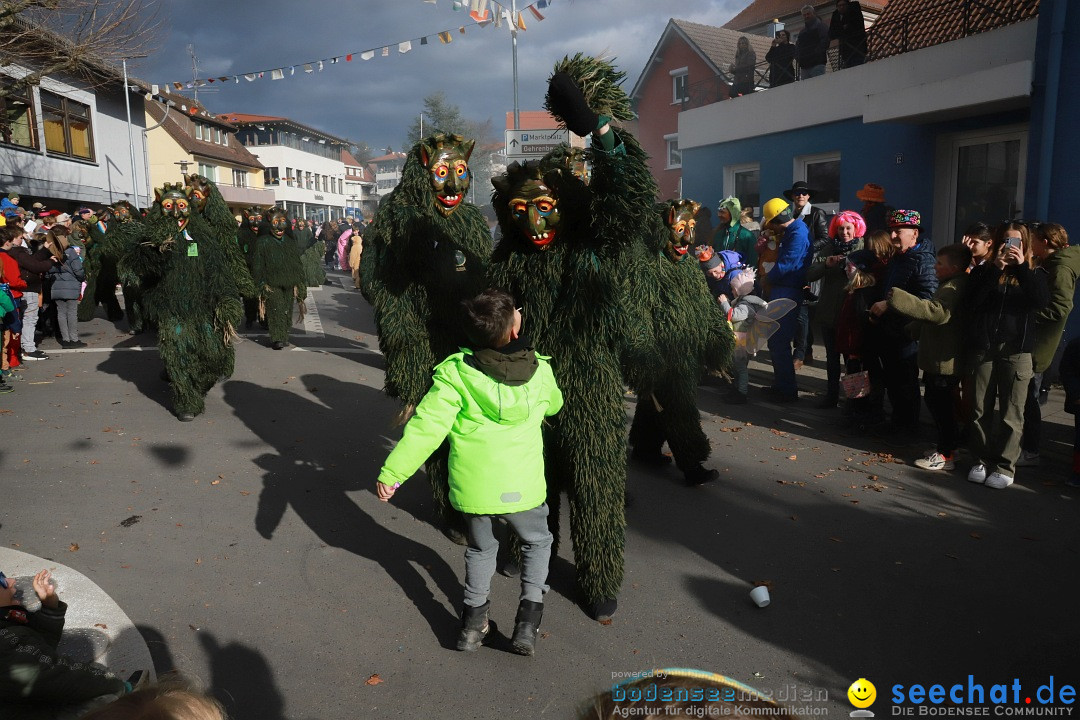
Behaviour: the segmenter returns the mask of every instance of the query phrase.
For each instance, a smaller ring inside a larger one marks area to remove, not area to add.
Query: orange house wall
[[[688,84],[693,85],[716,76],[698,53],[674,33],[657,52],[659,61],[652,66],[642,86],[637,107],[639,118],[637,125],[637,137],[650,158],[650,170],[659,187],[661,201],[677,197],[681,169],[666,169],[666,142],[663,136],[677,133],[680,104],[672,104],[672,77],[668,74],[672,70],[684,67],[688,68]]]

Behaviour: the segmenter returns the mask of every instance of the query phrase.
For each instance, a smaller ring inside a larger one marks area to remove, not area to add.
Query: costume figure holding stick
[[[259,317],[267,323],[273,349],[281,351],[288,343],[288,335],[292,322],[293,299],[299,300],[302,318],[306,293],[306,286],[303,269],[296,242],[286,234],[289,224],[287,212],[283,209],[275,207],[267,213],[264,233],[257,239],[251,259],[252,278],[258,293]]]

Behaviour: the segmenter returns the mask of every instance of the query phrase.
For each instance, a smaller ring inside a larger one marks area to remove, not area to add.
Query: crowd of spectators
[[[871,221],[853,209],[830,215],[811,202],[815,190],[800,182],[763,205],[759,239],[743,223],[739,198],[721,199],[712,236],[695,250],[709,286],[742,337],[756,315],[770,318],[768,346],[773,379],[763,392],[774,403],[799,402],[798,372],[808,354],[806,328],[812,323],[825,355],[826,388],[815,407],[830,412],[840,408],[848,436],[873,436],[894,447],[921,442],[920,408],[924,401],[935,426],[934,443],[915,464],[929,471],[953,471],[961,447],[971,455],[967,479],[999,490],[1013,484],[1017,469],[1040,464],[1041,409],[1049,390],[1044,375],[1058,353],[1080,270],[1080,248],[1070,247],[1064,227],[1055,223],[1008,221],[991,226],[979,222],[954,242],[934,246],[917,210],[888,208],[881,185],[869,183],[856,194]],[[1066,410],[1075,413],[1080,403],[1080,342],[1062,368],[1062,378],[1075,377]],[[746,366],[739,366],[727,403],[747,403]],[[756,269],[756,284],[733,295],[730,280],[746,268]],[[1070,484],[1080,484],[1080,421],[1078,417],[1074,474]]]
[[[773,88],[799,80],[807,80],[824,74],[829,61],[828,55],[831,45],[836,42],[838,69],[854,67],[865,62],[867,53],[867,35],[864,16],[859,0],[838,0],[828,25],[819,17],[814,7],[808,4],[802,7],[803,28],[792,42],[791,32],[786,29],[777,30],[763,62],[767,65],[768,86]],[[732,77],[729,96],[734,97],[754,92],[758,59],[745,35],[738,39],[734,60],[727,68]]]

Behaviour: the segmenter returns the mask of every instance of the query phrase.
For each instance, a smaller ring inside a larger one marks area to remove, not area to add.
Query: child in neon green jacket
[[[377,482],[378,499],[386,501],[449,436],[449,497],[451,505],[465,515],[467,537],[464,611],[457,649],[467,651],[477,650],[488,631],[488,596],[498,548],[491,525],[499,518],[505,520],[520,538],[522,554],[521,596],[512,644],[516,652],[532,656],[542,612],[552,541],[548,528],[542,430],[543,419],[558,412],[564,403],[547,358],[537,353],[521,332],[521,315],[510,295],[501,290],[489,290],[463,303],[465,314],[464,330],[475,350],[463,348],[436,366],[432,386],[405,427],[403,437],[384,463]]]

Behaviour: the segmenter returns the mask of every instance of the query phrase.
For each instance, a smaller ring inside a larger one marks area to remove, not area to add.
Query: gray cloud
[[[159,0],[166,26],[158,54],[132,64],[134,74],[148,82],[162,84],[192,79],[192,66],[187,46],[194,45],[202,78],[229,75],[230,81],[213,93],[200,92],[199,99],[212,113],[235,112],[286,116],[333,134],[368,143],[373,148],[402,148],[408,128],[422,109],[424,96],[441,89],[470,121],[491,121],[497,135],[513,105],[511,41],[507,28],[477,27],[464,12],[452,12],[452,0],[440,0],[434,5],[418,0],[373,1],[369,0],[217,0]],[[559,58],[577,51],[614,57],[632,87],[670,17],[720,26],[745,5],[745,0],[679,0],[663,3],[652,0],[551,0],[542,22],[525,12],[527,30],[518,34],[519,100],[521,110],[541,109],[549,71]],[[341,55],[338,65],[326,64],[322,73],[303,74],[300,64]],[[267,78],[234,85],[231,75],[266,70]],[[269,79],[269,69],[297,65],[296,74],[275,82]],[[361,61],[358,52],[390,45],[390,56]],[[453,43],[443,46],[434,34],[453,28]],[[397,42],[412,40],[412,52],[398,54]],[[429,36],[428,46],[419,46],[420,36]],[[352,62],[343,61],[348,52],[357,52]],[[456,33],[459,25],[466,25],[466,35]]]

